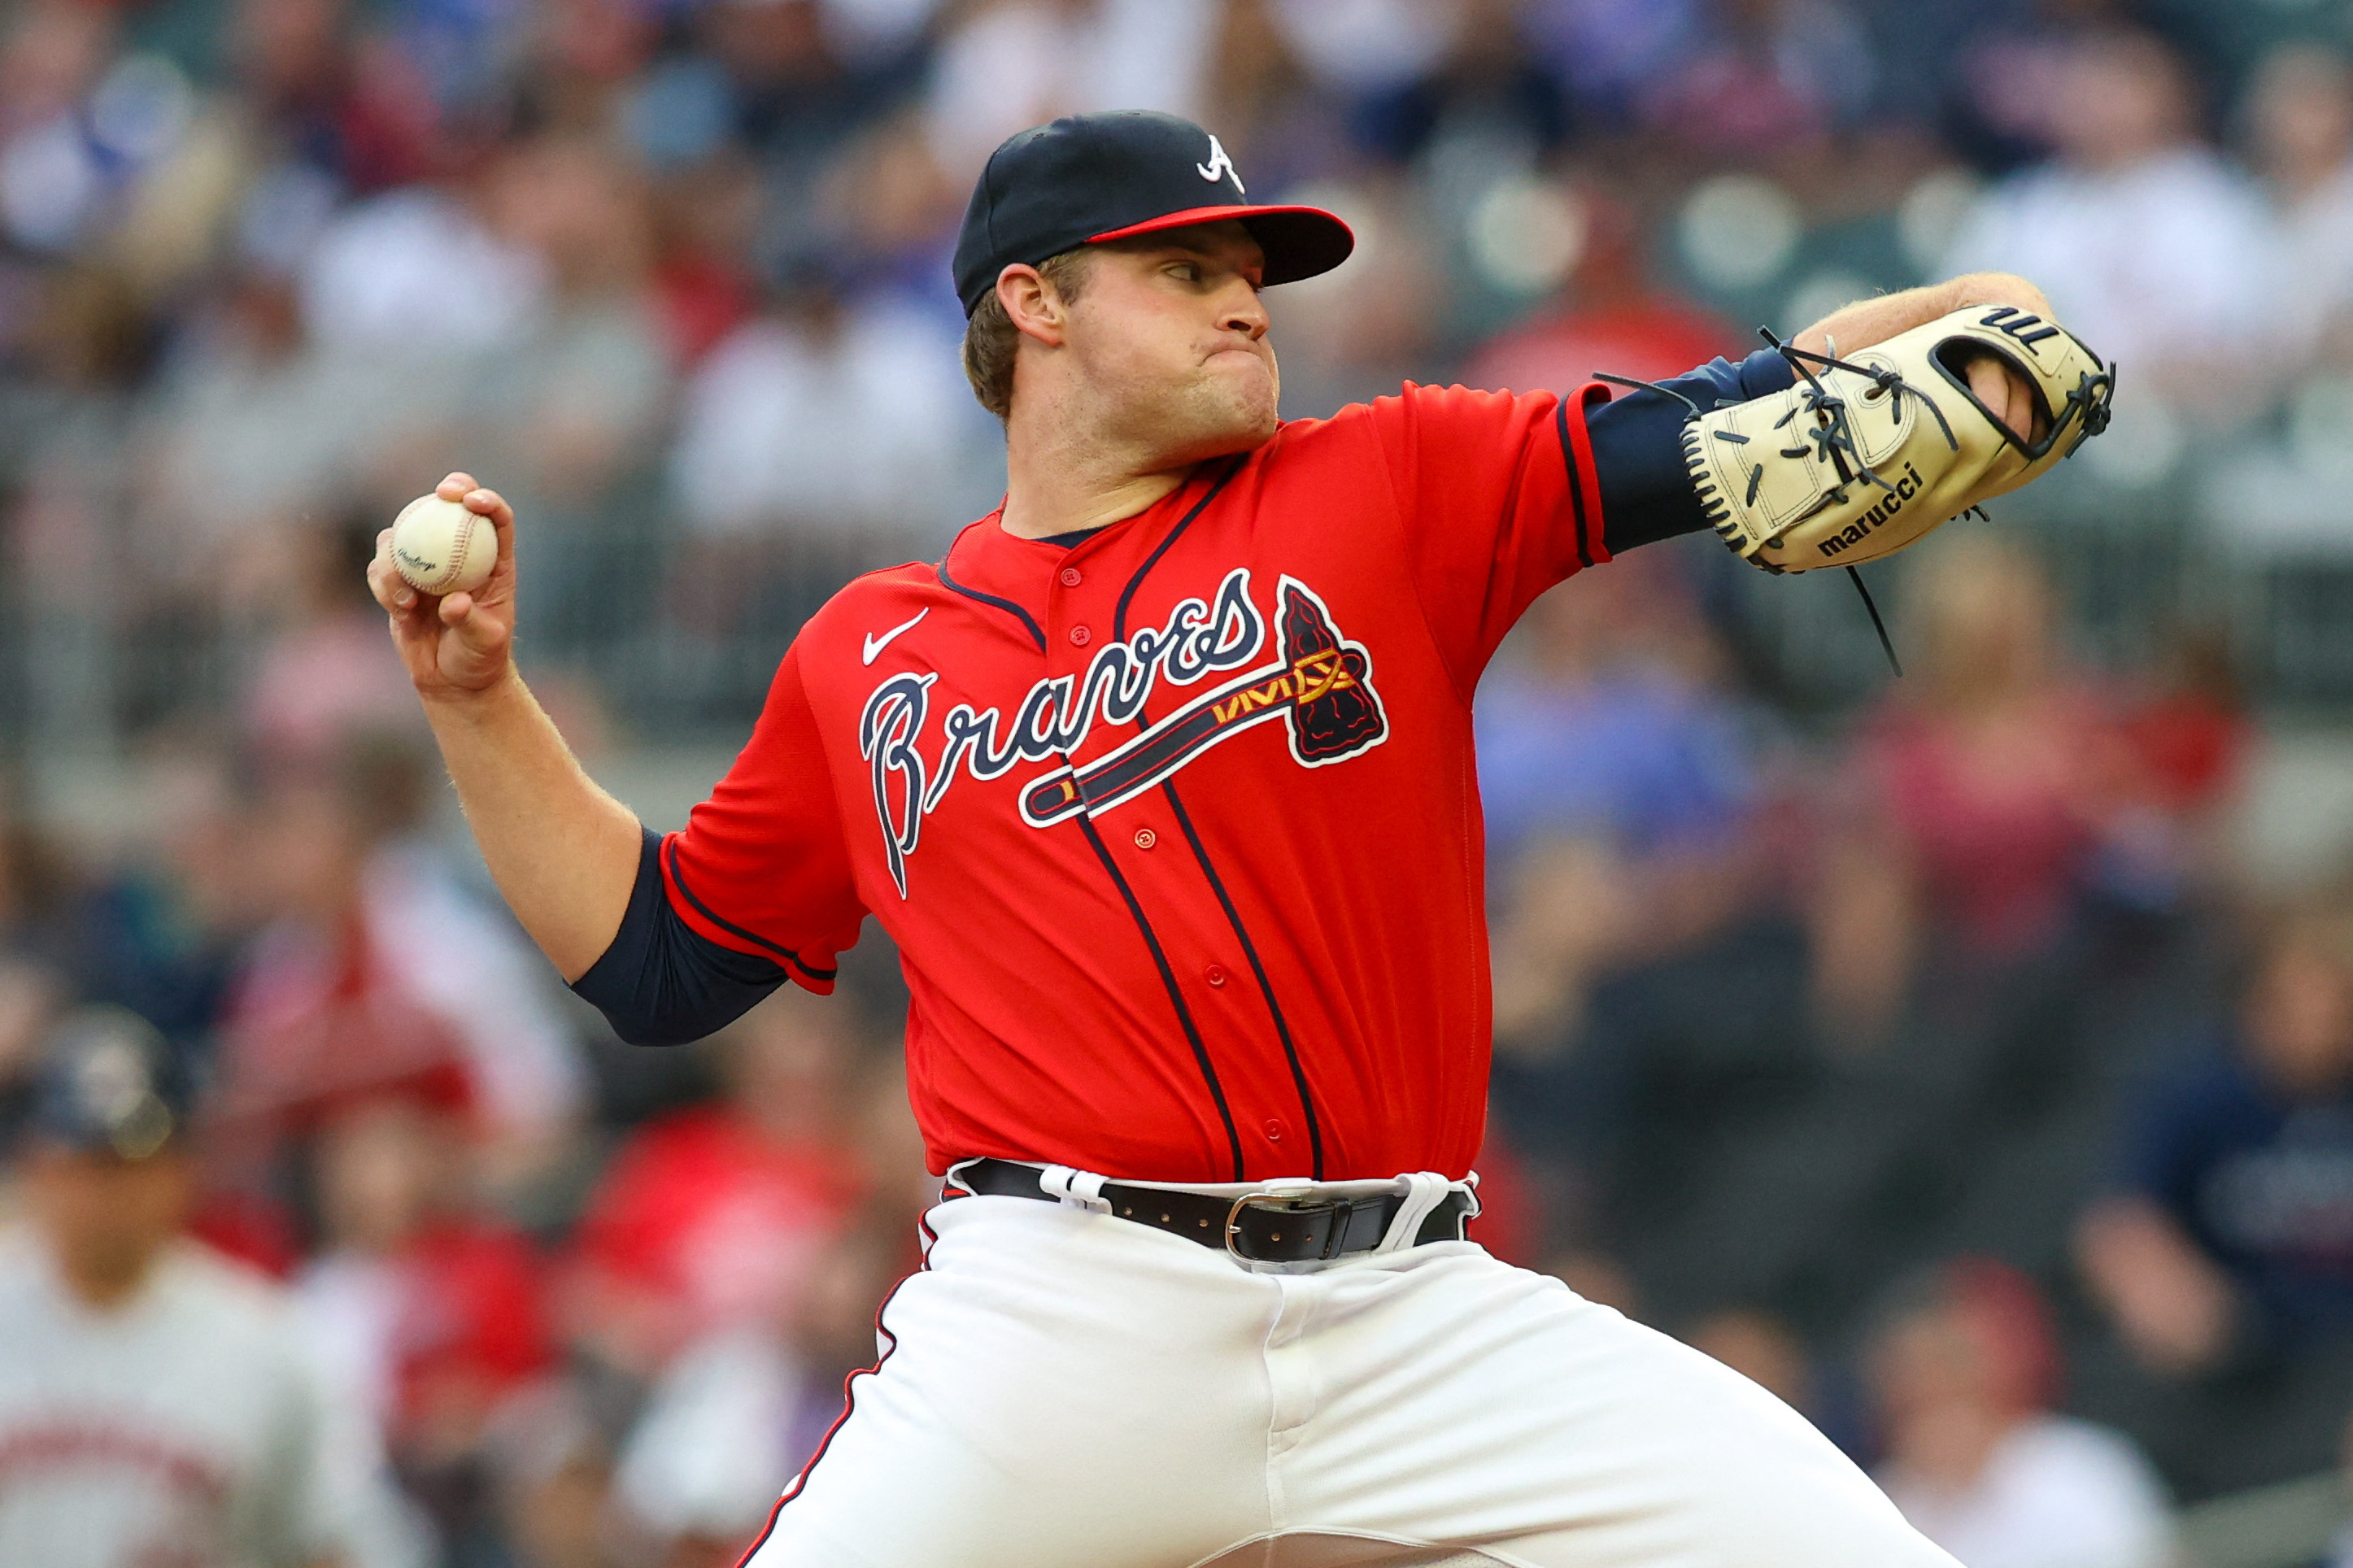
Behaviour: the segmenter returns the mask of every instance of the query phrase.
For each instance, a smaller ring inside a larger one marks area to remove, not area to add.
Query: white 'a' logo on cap
[[[1196,165],[1197,171],[1205,181],[1215,182],[1223,177],[1232,179],[1239,194],[1246,195],[1247,192],[1232,162],[1217,137],[1213,133],[1209,138],[1209,156],[1207,162]]]

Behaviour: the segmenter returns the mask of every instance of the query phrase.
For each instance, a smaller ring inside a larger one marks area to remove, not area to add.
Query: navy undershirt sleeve
[[[1602,504],[1605,544],[1611,554],[1709,526],[1684,463],[1681,437],[1690,411],[1684,403],[1660,392],[1645,389],[1627,392],[1588,412],[1587,426]],[[1708,412],[1722,404],[1743,402],[1787,389],[1796,378],[1787,361],[1771,350],[1759,350],[1736,366],[1721,358],[1664,383]]]
[[[776,961],[727,949],[695,931],[671,909],[659,868],[660,836],[647,830],[628,909],[609,947],[571,989],[600,1009],[621,1039],[636,1046],[680,1045],[702,1038],[736,1019],[787,980],[786,970]]]

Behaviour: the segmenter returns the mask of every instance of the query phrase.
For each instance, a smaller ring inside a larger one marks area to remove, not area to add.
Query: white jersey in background
[[[0,1564],[63,1568],[281,1568],[322,1563],[361,1568],[382,1554],[361,1549],[362,1535],[384,1521],[366,1450],[330,1405],[294,1337],[281,1293],[262,1279],[191,1243],[167,1252],[138,1297],[115,1311],[95,1312],[69,1295],[38,1239],[20,1231],[0,1237]]]
[[[2022,1422],[1999,1440],[1974,1487],[1956,1492],[1896,1468],[1878,1477],[1910,1523],[1970,1568],[2167,1568],[2177,1562],[2169,1499],[2157,1471],[2127,1437],[2076,1418],[2045,1415]]]

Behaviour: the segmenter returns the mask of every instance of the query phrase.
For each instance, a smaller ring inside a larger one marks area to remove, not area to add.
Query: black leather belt
[[[1199,1194],[1105,1183],[1099,1193],[1113,1215],[1229,1252],[1247,1261],[1278,1263],[1324,1260],[1368,1253],[1377,1247],[1405,1202],[1402,1194],[1382,1194],[1360,1197],[1253,1195],[1231,1199]],[[1008,1161],[982,1159],[960,1166],[951,1180],[974,1194],[1060,1201],[1040,1188],[1037,1168]],[[1412,1245],[1462,1239],[1464,1220],[1477,1211],[1469,1194],[1451,1190],[1420,1225]]]

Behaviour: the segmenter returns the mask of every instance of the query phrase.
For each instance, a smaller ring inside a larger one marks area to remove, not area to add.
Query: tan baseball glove
[[[1709,411],[1695,410],[1683,435],[1687,468],[1717,533],[1747,561],[1774,573],[1851,565],[1881,558],[1910,545],[1951,518],[2038,478],[2108,424],[2115,370],[2064,329],[2012,307],[1979,305],[1957,310],[1841,359],[1776,343],[1799,378],[1785,392]],[[2031,387],[2037,415],[2031,441],[2014,433],[1971,392],[1964,367],[1983,353],[2001,358]]]

